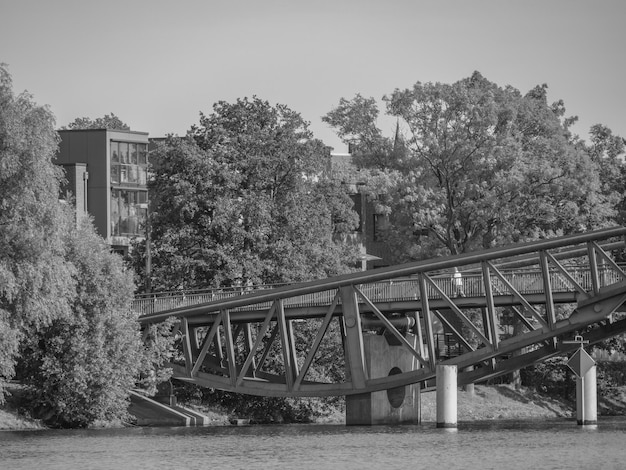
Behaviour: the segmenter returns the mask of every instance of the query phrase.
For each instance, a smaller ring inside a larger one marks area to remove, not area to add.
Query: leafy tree
[[[384,137],[381,131],[377,126],[379,111],[375,99],[371,98],[365,98],[357,93],[352,100],[340,99],[338,106],[322,117],[323,121],[336,129],[337,134],[349,147],[350,152],[354,153],[360,168],[373,168],[383,170],[393,167],[394,157],[398,157],[394,153],[399,147],[388,138]]]
[[[324,118],[337,129],[338,135],[356,147],[355,158],[359,165],[372,170],[367,189],[370,198],[376,200],[379,212],[388,214],[390,224],[382,234],[395,250],[396,261],[406,261],[446,254],[457,254],[483,248],[556,234],[563,234],[603,226],[614,215],[612,194],[601,187],[598,164],[570,133],[569,128],[576,118],[566,118],[563,101],[548,105],[546,85],[538,86],[524,95],[510,86],[502,88],[475,72],[472,76],[451,84],[417,82],[411,89],[399,90],[384,98],[388,114],[397,118],[399,126],[391,149],[382,157],[379,149],[390,148],[389,140],[370,130],[377,116],[373,103],[358,96],[352,101],[343,101]],[[478,316],[473,311],[470,316],[476,320]]]
[[[71,123],[67,125],[64,129],[76,130],[85,129],[99,129],[122,130],[130,130],[129,126],[113,113],[93,120],[87,117],[77,118]]]
[[[84,426],[98,419],[109,419],[123,415],[129,390],[140,377],[140,371],[152,387],[163,377],[150,372],[163,363],[163,350],[168,346],[159,331],[151,332],[152,341],[145,347],[141,345],[136,318],[129,308],[132,297],[132,280],[119,259],[96,233],[89,220],[85,219],[77,226],[73,209],[58,201],[62,169],[52,163],[59,143],[53,116],[47,108],[36,105],[29,94],[13,95],[11,77],[3,64],[0,68],[0,393],[6,380],[16,377],[28,384],[32,393],[31,411],[58,425],[67,426]]]
[[[390,223],[385,234],[389,243],[394,246],[398,262],[449,253],[456,254],[505,243],[540,237],[550,233],[566,233],[602,225],[613,213],[610,200],[600,189],[597,166],[573,141],[567,128],[573,119],[563,119],[564,107],[561,101],[549,106],[546,99],[546,86],[537,87],[524,96],[512,87],[501,88],[476,72],[472,76],[452,84],[418,82],[411,89],[397,90],[385,98],[388,114],[397,118],[400,125],[392,146],[386,138],[387,156],[371,158],[385,146],[385,139],[367,137],[378,134],[371,131],[373,116],[371,101],[367,107],[359,96],[351,102],[344,101],[325,117],[345,140],[350,130],[358,163],[375,171],[369,189],[371,198],[377,198],[380,211],[389,214]],[[366,108],[365,122],[352,116]],[[380,181],[386,181],[387,186],[380,186]]]
[[[61,169],[52,163],[58,144],[58,137],[54,129],[54,117],[47,108],[36,105],[27,93],[13,95],[11,78],[6,66],[0,64],[0,400],[4,381],[14,375],[16,357],[20,342],[26,333],[48,326],[54,319],[66,317],[69,313],[68,299],[73,288],[73,267],[65,261],[64,253],[62,217],[62,207],[58,200],[59,182],[62,177]]]
[[[623,224],[626,220],[626,186],[625,182],[626,168],[624,165],[624,158],[626,155],[626,143],[623,138],[615,134],[607,127],[600,124],[592,126],[589,133],[590,139],[590,145],[585,147],[592,160],[599,166],[600,177],[602,192],[613,201],[618,214],[617,219],[619,223]]]
[[[187,138],[170,137],[151,154],[153,180],[149,182],[152,266],[153,285],[158,289],[217,287],[302,281],[346,272],[356,266],[357,254],[351,245],[341,240],[357,224],[357,215],[351,210],[352,202],[342,186],[329,178],[330,156],[328,149],[314,138],[299,114],[282,105],[272,106],[256,97],[231,103],[221,102],[216,104],[211,115],[201,115],[200,123],[192,128]],[[313,409],[284,399],[267,399],[203,393],[205,399],[218,400],[225,406],[261,420],[270,405],[284,419],[301,419]],[[341,348],[341,344],[333,344],[328,349]],[[295,343],[308,344],[303,337]],[[268,364],[280,369],[270,358]]]
[[[67,259],[75,268],[75,294],[72,299],[71,315],[53,320],[50,325],[30,334],[25,343],[22,367],[23,381],[32,386],[31,406],[50,424],[65,427],[82,427],[99,420],[126,419],[128,391],[134,387],[143,361],[143,349],[139,334],[139,326],[130,305],[133,295],[132,273],[125,269],[122,261],[96,233],[89,219],[83,218],[77,227],[68,226],[66,239]],[[71,225],[74,217],[67,213],[65,220]]]
[[[351,247],[341,242],[339,237],[356,225],[356,214],[351,211],[351,201],[342,188],[326,176],[330,156],[327,148],[314,138],[300,115],[282,105],[273,106],[255,97],[232,103],[218,102],[210,116],[201,115],[200,124],[193,127],[186,139],[171,137],[151,154],[153,180],[148,184],[152,195],[150,221],[155,285],[161,288],[226,286],[300,281],[344,272],[354,265],[356,256]]]
[[[508,232],[514,235],[503,240],[507,242],[536,237],[551,233],[562,234],[602,227],[614,216],[612,200],[602,191],[597,164],[586,153],[573,144],[568,128],[573,118],[563,119],[564,107],[561,101],[549,106],[547,102],[547,85],[541,85],[528,92],[518,104],[514,136],[521,145],[521,150],[510,173],[517,171],[522,177],[518,196],[511,201],[517,210],[510,212],[513,223]]]
[[[611,129],[601,124],[597,124],[592,126],[589,133],[591,144],[588,149],[589,152],[594,159],[598,161],[605,159],[607,159],[612,162],[623,156],[626,151],[626,144],[624,139],[618,135],[614,135]]]

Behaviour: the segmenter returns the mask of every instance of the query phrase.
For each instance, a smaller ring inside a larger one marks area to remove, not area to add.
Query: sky
[[[134,130],[149,132],[150,138],[171,134],[182,135],[199,120],[200,112],[210,115],[214,103],[252,96],[290,107],[308,121],[315,136],[340,153],[348,149],[320,118],[338,105],[340,98],[351,99],[356,94],[377,99],[384,115],[383,97],[398,89],[411,88],[416,82],[453,83],[477,71],[499,86],[510,85],[525,93],[539,84],[548,84],[548,101],[563,99],[568,115],[579,116],[573,132],[586,139],[590,126],[600,123],[626,138],[626,63],[624,59],[626,4],[623,0],[319,0],[0,0],[0,63],[8,64],[15,94],[28,90],[37,104],[50,106],[59,128],[79,117],[97,118],[113,112]],[[382,119],[378,124],[386,135],[393,135],[394,121]]]

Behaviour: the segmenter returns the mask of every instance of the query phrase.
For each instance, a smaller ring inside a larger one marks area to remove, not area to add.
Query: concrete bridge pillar
[[[439,428],[457,428],[457,365],[436,365],[436,414],[437,422],[436,426]]]
[[[597,389],[596,366],[595,364],[581,377],[577,377],[576,381],[577,423],[580,425],[590,425],[597,424]]]
[[[412,384],[387,390],[346,396],[346,425],[376,425],[399,424],[419,424],[421,420],[420,411],[420,384]],[[393,338],[387,338],[381,335],[363,334],[364,352],[368,377],[373,378],[389,376],[420,368],[416,358],[400,344],[394,344]],[[417,337],[407,333],[406,338],[410,344],[416,347]]]
[[[177,406],[177,401],[171,380],[169,380],[158,384],[156,393],[153,399],[158,402],[170,406]]]

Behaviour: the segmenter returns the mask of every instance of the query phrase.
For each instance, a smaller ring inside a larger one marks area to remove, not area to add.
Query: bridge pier
[[[580,425],[593,425],[597,424],[597,391],[596,366],[595,364],[581,377],[576,377],[576,405],[577,423]]]
[[[157,387],[157,391],[153,399],[154,400],[162,404],[169,406],[177,406],[177,400],[174,394],[173,383],[169,380],[159,384]]]
[[[412,384],[387,390],[346,396],[346,425],[420,424],[421,420],[420,407],[420,384]],[[368,377],[373,378],[393,375],[419,368],[419,364],[416,358],[398,343],[394,344],[394,338],[370,334],[364,334],[363,338],[364,352]],[[417,340],[416,335],[406,334],[406,338],[415,348]]]
[[[436,426],[439,428],[457,428],[457,365],[436,365],[436,415],[437,421]]]

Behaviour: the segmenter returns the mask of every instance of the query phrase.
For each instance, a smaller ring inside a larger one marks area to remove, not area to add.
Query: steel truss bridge
[[[175,341],[172,356],[173,378],[226,391],[265,396],[330,396],[371,392],[434,380],[436,364],[456,364],[459,370],[458,385],[483,381],[572,350],[578,346],[562,342],[580,334],[592,344],[626,332],[626,315],[622,311],[626,296],[626,274],[611,254],[625,247],[626,227],[616,228],[388,267],[292,285],[239,292],[210,292],[136,299],[134,308],[143,314],[138,318],[146,338],[154,326],[173,317]],[[414,357],[417,368],[386,376],[369,376],[364,351],[364,335],[383,334]],[[446,358],[438,354],[437,334],[442,327],[460,347],[458,354]],[[327,364],[329,351],[342,372],[335,381],[319,380],[318,363]],[[461,282],[456,281],[452,274],[454,267],[461,272]]]

